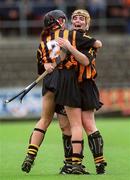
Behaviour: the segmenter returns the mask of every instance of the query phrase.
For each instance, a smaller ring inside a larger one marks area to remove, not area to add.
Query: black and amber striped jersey
[[[41,40],[39,47],[37,51],[37,58],[38,70],[38,74],[40,74],[44,72],[44,63],[51,63],[56,61],[57,56],[59,56],[60,52],[60,48],[58,44],[55,40],[56,39],[59,37],[66,39],[68,39],[73,46],[86,55],[88,54],[88,49],[94,45],[95,39],[88,36],[83,32],[72,30],[57,30],[54,32],[50,32],[50,34],[46,36],[44,36]],[[75,59],[74,56],[68,53],[67,56],[67,57],[60,66],[60,68],[66,68],[68,69],[74,67],[78,67],[78,63]]]
[[[92,58],[89,58],[90,62],[88,66],[83,66],[82,64],[78,64],[78,81],[81,82],[85,79],[95,79],[97,75],[96,66],[95,67],[96,63],[95,65],[96,55],[96,49],[92,47],[89,49],[88,50],[87,58],[88,57],[90,56]]]

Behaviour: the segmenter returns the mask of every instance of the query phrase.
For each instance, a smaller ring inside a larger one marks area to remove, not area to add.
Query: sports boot
[[[68,163],[69,162],[64,161],[64,166],[60,169],[60,173],[58,174],[63,174],[63,175],[67,174],[71,174],[72,170],[72,164]]]
[[[85,170],[85,166],[81,164],[73,164],[72,167],[72,174],[83,175],[89,175],[90,173],[89,172]]]
[[[97,174],[105,174],[105,168],[107,165],[107,163],[106,162],[102,162],[97,164],[96,165],[96,170]]]
[[[21,168],[23,172],[24,171],[27,173],[29,173],[34,163],[35,158],[33,156],[29,155],[26,156]]]

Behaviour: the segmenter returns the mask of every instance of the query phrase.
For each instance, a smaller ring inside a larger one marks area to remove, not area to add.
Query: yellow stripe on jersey
[[[68,30],[64,30],[63,34],[63,38],[66,39],[68,39],[69,33],[69,31]]]
[[[54,39],[57,39],[59,36],[59,32],[61,31],[57,30],[54,35]]]
[[[76,31],[73,31],[72,38],[72,46],[76,48]],[[74,56],[72,54],[71,56],[71,62],[75,65],[77,65],[77,61],[76,61]]]
[[[37,55],[39,53],[40,54],[40,58],[42,58],[42,52],[39,48],[37,51]],[[39,60],[37,56],[37,58],[37,63]]]
[[[40,42],[42,43],[40,43],[42,51],[41,50],[42,54],[42,64],[47,63],[46,53],[45,49],[45,45],[43,41]]]
[[[51,40],[51,36],[49,36],[51,35],[47,36],[47,42]]]
[[[85,69],[85,66],[81,65],[83,64],[80,64],[79,71],[78,81],[81,82],[82,80],[83,73]]]
[[[43,50],[45,46],[43,41],[42,40],[40,44],[42,48]]]
[[[72,44],[75,48],[76,46],[76,31],[73,31]]]
[[[91,67],[89,66],[87,66],[86,75],[87,79],[90,79],[91,77]]]

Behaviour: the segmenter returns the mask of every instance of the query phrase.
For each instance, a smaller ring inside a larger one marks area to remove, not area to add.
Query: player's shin
[[[29,144],[26,157],[25,158],[23,164],[22,162],[22,167],[21,169],[27,173],[29,173],[34,163],[34,161],[37,155],[38,151],[39,148],[44,138],[45,132],[44,130],[37,128],[35,128],[30,138],[29,143]]]

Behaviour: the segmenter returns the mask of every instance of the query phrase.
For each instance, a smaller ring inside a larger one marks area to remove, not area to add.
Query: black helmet
[[[62,28],[62,26],[66,23],[67,19],[67,18],[64,12],[60,10],[53,10],[51,11],[50,11],[46,14],[45,14],[43,22],[44,24],[44,29],[53,29],[53,28],[55,29]]]

